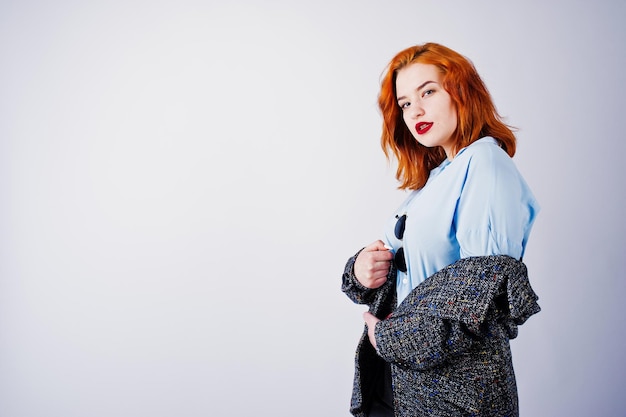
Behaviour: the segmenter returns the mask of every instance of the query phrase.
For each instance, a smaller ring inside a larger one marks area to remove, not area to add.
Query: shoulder
[[[457,154],[457,158],[476,161],[512,162],[512,158],[508,155],[504,149],[502,149],[497,140],[491,137],[484,137],[474,142],[465,148],[464,148]]]
[[[517,171],[512,159],[493,137],[484,137],[474,142],[460,151],[457,155],[458,163],[467,166],[468,170],[476,173],[493,174],[497,172],[507,172],[514,173]]]

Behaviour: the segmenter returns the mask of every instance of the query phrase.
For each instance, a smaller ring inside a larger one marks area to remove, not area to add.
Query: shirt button
[[[402,284],[407,284],[408,283],[408,279],[407,278],[403,278],[402,282],[404,283]]]

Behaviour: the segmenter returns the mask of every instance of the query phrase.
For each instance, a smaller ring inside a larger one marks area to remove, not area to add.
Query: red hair
[[[458,53],[444,46],[434,43],[427,43],[408,48],[398,53],[390,62],[383,77],[378,102],[383,118],[381,144],[387,159],[392,152],[398,160],[396,178],[401,182],[400,189],[418,189],[424,186],[431,170],[440,164],[447,157],[442,147],[427,147],[422,145],[414,138],[404,122],[401,110],[397,103],[396,88],[396,78],[399,70],[413,63],[434,64],[441,72],[443,77],[442,86],[451,97],[457,112],[457,128],[453,134],[454,150],[455,154],[461,149],[484,136],[491,136],[498,140],[503,149],[512,157],[516,149],[516,139],[511,127],[505,124],[499,115],[488,91],[471,61]]]

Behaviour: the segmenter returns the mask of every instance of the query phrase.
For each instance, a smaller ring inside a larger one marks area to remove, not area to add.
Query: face
[[[445,151],[448,159],[453,159],[453,145],[452,136],[457,127],[457,113],[451,98],[442,86],[442,76],[438,68],[432,64],[413,63],[399,70],[396,79],[396,86],[397,102],[401,109],[405,124],[416,140],[421,144],[428,147],[441,146]]]

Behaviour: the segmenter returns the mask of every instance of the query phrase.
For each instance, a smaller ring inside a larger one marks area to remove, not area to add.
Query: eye
[[[424,97],[431,95],[436,91],[433,89],[427,89],[429,90],[425,90],[422,95]]]
[[[404,103],[399,103],[399,107],[404,110],[405,109],[407,109],[410,105],[412,103],[408,102],[402,102]]]

